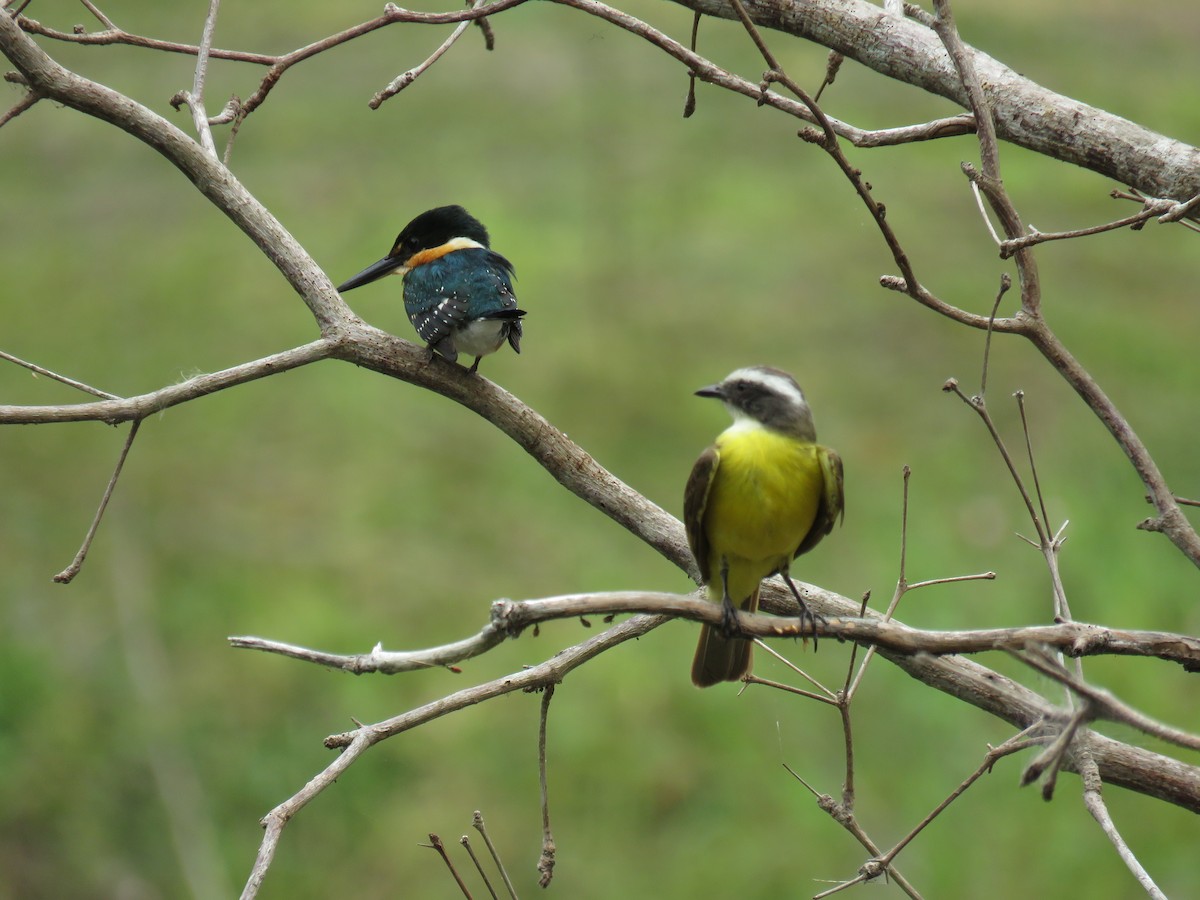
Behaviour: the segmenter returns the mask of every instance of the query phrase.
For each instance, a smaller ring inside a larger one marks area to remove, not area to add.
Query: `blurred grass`
[[[483,372],[526,400],[642,493],[676,512],[688,466],[725,421],[689,393],[740,365],[766,361],[795,371],[813,402],[822,439],[842,452],[848,472],[847,524],[797,569],[803,579],[884,603],[896,579],[901,465],[913,466],[909,578],[996,570],[997,582],[942,586],[911,595],[900,617],[933,628],[1047,621],[1048,577],[1014,532],[1027,530],[1021,505],[979,423],[939,387],[951,374],[975,390],[983,340],[876,286],[893,268],[869,219],[826,158],[794,138],[795,122],[700,84],[697,116],[681,119],[685,74],[637,39],[563,8],[529,4],[497,18],[494,54],[472,33],[413,87],[372,113],[365,100],[436,46],[445,28],[391,28],[294,68],[242,130],[234,170],[338,281],[381,255],[410,216],[436,203],[463,202],[490,226],[496,247],[515,261],[528,324],[524,353],[489,356]],[[86,567],[70,588],[51,584],[82,538],[125,432],[91,424],[0,431],[0,897],[174,897],[186,892],[181,860],[207,856],[200,843],[174,843],[171,813],[213,835],[218,877],[240,887],[262,836],[256,820],[330,760],[319,739],[543,659],[586,634],[575,622],[554,623],[465,667],[392,678],[351,678],[225,647],[224,637],[247,632],[342,652],[428,646],[474,632],[492,599],[618,588],[689,589],[682,574],[561,490],[516,448],[464,410],[371,374],[329,362],[204,399],[146,422]],[[686,678],[695,629],[679,623],[619,649],[569,677],[552,707],[550,787],[560,859],[552,892],[576,898],[805,896],[857,869],[863,855],[780,767],[786,761],[823,793],[841,790],[841,726],[829,711],[766,692],[693,691]],[[132,394],[313,339],[311,318],[266,261],[163,160],[106,126],[43,102],[0,131],[0,192],[6,208],[0,348],[113,392]],[[523,895],[533,895],[538,838],[535,698],[519,696],[459,714],[378,747],[289,826],[263,896],[330,896],[352,879],[360,895],[453,896],[450,882],[421,842],[431,830],[451,841],[481,807]],[[1048,318],[1127,414],[1179,492],[1195,496],[1195,235],[1154,226],[1041,250]],[[993,411],[1014,446],[1021,442],[1010,392],[1024,389],[1052,519],[1071,519],[1062,568],[1076,617],[1105,624],[1198,632],[1195,572],[1166,541],[1132,528],[1148,512],[1139,483],[1104,430],[1025,345],[997,338],[989,383]],[[1200,119],[1187,76],[1200,26],[1183,0],[1130,20],[1123,4],[1061,1],[958,11],[965,38],[1045,84],[1194,144]],[[1131,893],[1132,883],[1077,802],[1077,779],[1065,776],[1053,804],[1015,786],[1019,761],[1004,762],[906,852],[900,866],[929,897]],[[881,845],[898,839],[1008,733],[1000,724],[879,665],[865,684],[856,719],[860,815]],[[855,153],[927,284],[953,303],[988,310],[1002,270],[957,167],[975,145],[968,139]],[[1051,231],[1126,215],[1099,177],[1003,147],[1005,179],[1027,221]],[[1118,825],[1168,894],[1185,894],[1194,878],[1195,817],[1111,790]],[[130,49],[47,46],[66,65],[129,93],[186,129],[166,99],[191,82],[191,60]],[[227,8],[217,31],[220,46],[282,52],[376,13],[375,7]],[[949,105],[847,65],[825,100],[830,113],[867,128],[942,116]],[[1196,730],[1195,680],[1150,661],[1089,661],[1089,675],[1155,716]],[[205,10],[129,1],[105,8],[127,30],[193,41]],[[700,51],[754,79],[763,66],[731,23],[705,22]],[[359,315],[408,339],[397,285],[379,285],[349,296]],[[0,402],[77,402],[68,390],[10,366],[0,368]],[[180,761],[203,786],[200,801],[162,794],[149,774],[155,752]],[[795,77],[815,85],[825,68],[821,49],[768,36]],[[214,109],[228,93],[251,94],[260,70],[217,63],[208,92]],[[690,13],[640,1],[627,8],[683,39]],[[801,661],[817,676],[838,684],[848,651],[827,644]],[[161,653],[165,662],[150,685],[127,662]],[[37,13],[61,29],[83,17],[47,6]],[[148,627],[121,630],[122,603]]]

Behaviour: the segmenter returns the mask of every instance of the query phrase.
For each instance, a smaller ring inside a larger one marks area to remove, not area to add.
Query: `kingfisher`
[[[338,286],[341,293],[390,275],[402,275],[405,309],[420,338],[425,341],[430,352],[456,363],[460,351],[476,357],[469,371],[476,373],[482,357],[498,350],[507,341],[519,354],[524,310],[518,308],[512,285],[514,267],[505,257],[490,248],[488,229],[460,205],[433,208],[417,216],[403,228],[387,255]]]
[[[752,612],[758,609],[761,579],[780,574],[799,604],[802,618],[815,619],[789,576],[790,561],[815,547],[843,515],[843,464],[837,452],[817,443],[811,410],[797,381],[788,373],[765,365],[737,369],[721,382],[695,391],[698,396],[722,400],[734,421],[696,461],[684,491],[684,522],[689,543],[711,601],[722,604],[724,627],[702,626],[691,677],[698,688],[741,679],[751,670],[751,643],[734,635],[738,608]]]

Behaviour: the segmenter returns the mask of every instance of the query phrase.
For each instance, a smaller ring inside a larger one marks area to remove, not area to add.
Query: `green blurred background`
[[[490,226],[496,248],[515,261],[527,320],[524,353],[490,356],[482,370],[543,413],[631,486],[675,513],[692,460],[726,422],[724,412],[689,395],[741,364],[772,363],[797,373],[813,404],[821,437],[846,459],[847,523],[796,569],[800,578],[884,605],[896,582],[902,465],[911,465],[910,580],[994,570],[998,580],[929,588],[906,597],[899,617],[924,628],[1042,623],[1052,616],[1046,570],[1014,533],[1030,531],[1021,504],[978,420],[939,388],[949,375],[976,390],[983,340],[876,284],[895,268],[852,189],[786,117],[701,84],[696,116],[682,119],[686,73],[642,41],[568,8],[530,3],[495,19],[495,53],[473,32],[417,83],[373,113],[366,100],[437,46],[448,27],[394,26],[293,69],[240,132],[233,169],[338,282],[380,256],[409,217],[433,205],[460,201]],[[126,433],[93,423],[2,429],[0,443],[0,897],[225,897],[241,889],[262,835],[257,819],[331,761],[320,739],[542,660],[590,633],[573,621],[552,624],[452,672],[357,678],[226,646],[226,635],[253,634],[339,652],[427,647],[476,632],[493,599],[627,588],[689,591],[686,576],[562,489],[499,433],[461,408],[401,383],[331,361],[206,398],[146,421],[83,573],[67,588],[50,582],[75,554]],[[558,691],[549,726],[549,786],[560,861],[550,893],[562,897],[806,897],[854,873],[866,855],[785,771],[784,762],[825,794],[842,790],[841,726],[831,709],[768,690],[692,689],[687,673],[696,627],[675,622],[572,673]],[[1,130],[0,348],[113,393],[133,394],[300,344],[317,336],[305,307],[254,247],[165,161],[113,128],[43,102]],[[518,694],[471,709],[378,746],[288,826],[262,897],[458,896],[433,852],[417,847],[433,831],[453,843],[481,808],[523,897],[534,896],[540,831],[536,764],[537,698]],[[1200,495],[1196,448],[1196,234],[1154,226],[1045,247],[1039,254],[1049,320],[1130,418],[1180,495]],[[1026,345],[996,339],[989,385],[993,411],[1010,442],[1021,441],[1011,392],[1024,389],[1052,520],[1071,519],[1062,567],[1076,618],[1119,626],[1200,632],[1195,570],[1165,539],[1133,529],[1148,512],[1138,480],[1104,430]],[[1200,142],[1194,2],[1169,0],[1131,17],[1124,2],[1024,2],[959,6],[963,37],[1041,83],[1192,144]],[[1065,775],[1052,804],[1017,786],[1021,757],[1001,762],[898,860],[926,897],[1134,896],[1136,887],[1080,804],[1078,779]],[[856,705],[858,814],[874,840],[890,847],[966,775],[1010,728],[876,663]],[[977,149],[967,138],[855,153],[927,285],[948,301],[983,313],[1004,270],[957,166]],[[1105,179],[1004,146],[1004,177],[1026,220],[1044,231],[1085,226],[1128,214]],[[1169,895],[1194,891],[1198,821],[1191,814],[1114,789],[1105,793],[1126,839]],[[218,46],[281,53],[378,13],[369,3],[228,6],[216,30]],[[192,59],[132,49],[46,45],[63,64],[130,94],[187,129],[166,100],[191,82]],[[1150,714],[1200,730],[1197,680],[1157,661],[1090,660],[1087,675]],[[874,129],[952,113],[949,104],[847,64],[824,102],[831,115]],[[195,42],[207,7],[142,2],[103,7],[126,30]],[[763,66],[738,27],[706,21],[700,51],[754,80]],[[0,366],[0,403],[70,403],[83,396],[11,365]],[[388,281],[348,296],[366,320],[411,339],[396,285]],[[826,66],[821,48],[769,34],[785,67],[814,88]],[[254,91],[261,69],[214,62],[210,105]],[[780,646],[830,686],[842,681],[849,648],[827,643],[816,656]],[[689,11],[641,0],[623,7],[686,40]],[[70,4],[35,3],[28,13],[67,31],[86,11]],[[995,655],[981,660],[1059,695]],[[760,655],[760,675],[789,677]]]

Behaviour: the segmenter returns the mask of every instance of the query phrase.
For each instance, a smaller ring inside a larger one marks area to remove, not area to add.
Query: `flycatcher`
[[[800,387],[791,375],[773,367],[757,366],[736,370],[720,383],[696,391],[697,396],[720,398],[732,415],[734,421],[698,459],[685,486],[684,517],[688,540],[711,601],[723,603],[723,626],[703,625],[692,669],[692,682],[699,687],[743,679],[751,667],[751,641],[731,636],[737,626],[737,610],[757,611],[761,579],[778,573],[784,579],[801,607],[801,618],[814,618],[788,574],[791,561],[817,545],[843,514],[843,467],[838,453],[817,443],[812,414]]]

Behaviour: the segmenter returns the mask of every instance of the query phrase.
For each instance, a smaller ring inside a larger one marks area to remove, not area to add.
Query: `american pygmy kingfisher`
[[[507,259],[490,248],[487,229],[460,205],[435,208],[418,215],[401,231],[388,255],[342,283],[337,291],[347,291],[391,274],[403,276],[403,295],[406,311],[420,338],[425,341],[431,351],[454,363],[460,351],[476,356],[469,372],[475,373],[483,356],[497,351],[506,340],[519,354],[524,310],[518,308],[512,286],[513,266]]]

